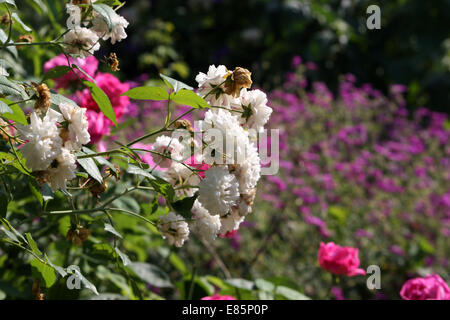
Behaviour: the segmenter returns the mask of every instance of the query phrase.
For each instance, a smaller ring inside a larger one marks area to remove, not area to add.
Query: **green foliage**
[[[89,90],[94,100],[98,105],[99,108],[105,116],[109,119],[117,126],[117,119],[110,101],[108,97],[103,91],[102,89],[98,87],[95,83],[87,81],[83,81],[83,83]]]

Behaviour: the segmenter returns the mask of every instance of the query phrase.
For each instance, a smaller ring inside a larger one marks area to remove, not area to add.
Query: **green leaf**
[[[45,73],[43,77],[43,81],[50,79],[60,78],[72,70],[70,67],[62,65],[63,66],[57,66],[51,69]]]
[[[150,100],[157,101],[168,100],[169,96],[169,95],[166,90],[160,87],[138,87],[131,89],[121,95],[123,96],[127,96],[131,98],[131,99],[140,100]]]
[[[74,101],[62,95],[55,93],[51,92],[51,96],[50,99],[51,103],[58,106],[62,103],[66,103],[79,107]]]
[[[75,276],[77,276],[87,289],[91,290],[93,292],[97,295],[99,294],[95,286],[83,276],[78,268],[74,268],[70,270],[67,271],[72,271]],[[71,267],[67,268],[70,269],[70,268]]]
[[[7,113],[13,114],[13,110],[4,102],[0,100],[0,114]]]
[[[20,106],[16,104],[8,105],[12,112],[7,112],[3,113],[3,117],[13,121],[24,125],[28,125],[28,123],[25,115]],[[3,103],[9,100],[4,99],[0,99]]]
[[[170,88],[174,90],[175,93],[182,89],[191,90],[194,88],[182,82],[167,76],[160,74],[160,76],[163,80]]]
[[[129,265],[129,266],[133,271],[139,278],[147,283],[159,288],[172,288],[173,286],[170,281],[169,277],[163,270],[156,266],[148,263],[136,262]]]
[[[252,290],[254,286],[254,283],[245,279],[237,278],[231,278],[233,279],[229,279],[225,280],[226,283],[236,288],[248,290]]]
[[[45,257],[45,258],[51,267],[55,269],[61,276],[62,277],[64,278],[67,274],[67,272],[62,267],[54,265],[50,260],[46,254]]]
[[[116,24],[116,21],[119,21],[119,16],[111,7],[106,4],[102,3],[98,4],[93,4],[92,6],[93,10],[97,12],[103,19],[106,23],[109,29],[111,32]]]
[[[117,127],[117,123],[116,116],[110,101],[107,95],[94,83],[87,81],[83,81],[83,83],[89,90],[92,96],[92,97],[97,104],[100,109],[107,118],[110,119]]]
[[[181,105],[187,105],[197,109],[206,108],[210,108],[210,105],[202,98],[194,92],[187,90],[183,89],[179,91],[171,94],[171,100]]]
[[[120,238],[123,238],[121,234],[115,230],[115,229],[111,224],[107,223],[105,223],[105,227],[104,229],[109,232],[115,235]]]
[[[172,208],[174,209],[176,213],[182,216],[186,219],[191,219],[192,217],[192,212],[191,212],[193,205],[196,200],[198,196],[198,191],[194,196],[190,197],[187,197],[177,201],[171,203]]]
[[[278,295],[280,295],[290,300],[310,300],[310,298],[299,292],[290,288],[282,286],[278,286],[275,293]]]
[[[135,165],[129,163],[127,171],[128,173],[136,175],[140,175],[151,179],[155,179],[155,177],[148,172],[141,168]]]
[[[39,273],[44,281],[44,283],[45,287],[49,288],[50,287],[55,283],[56,279],[56,275],[53,268],[50,266],[41,262],[38,259],[34,258],[30,263],[32,267],[35,271]]]
[[[25,24],[21,19],[16,12],[13,12],[12,15],[11,15],[14,20],[19,23],[19,24],[25,32],[30,32],[33,30]]]
[[[0,191],[0,217],[5,218],[6,216],[8,204],[8,198],[6,194],[1,190]]]
[[[169,260],[174,267],[183,274],[187,274],[188,272],[188,270],[184,262],[183,261],[176,253],[172,252],[169,257]]]
[[[126,254],[122,252],[116,247],[115,250],[117,254],[118,254],[122,261],[124,266],[130,265],[131,264],[131,260],[129,258]]]
[[[269,292],[273,292],[275,288],[275,285],[272,283],[263,279],[256,279],[255,281],[255,285],[256,285],[258,289]]]
[[[82,159],[77,159],[77,161],[84,170],[92,177],[100,183],[103,183],[103,179],[101,174],[95,162],[92,158],[84,158]]]
[[[25,235],[27,239],[28,244],[34,253],[40,256],[42,253],[39,249],[36,243],[32,237],[30,233],[26,233]]]
[[[113,7],[114,6],[118,6],[122,4],[119,0],[97,0],[96,3],[97,4],[103,3]]]
[[[157,192],[164,196],[170,203],[174,201],[173,200],[175,196],[175,192],[172,185],[160,177],[154,176],[155,179],[150,179],[150,183],[155,190]]]
[[[103,157],[101,156],[97,156],[93,158],[99,163],[99,164],[107,166],[114,172],[117,173],[117,170],[114,165]],[[84,152],[87,154],[95,154],[95,152],[86,147],[83,147],[82,150]]]
[[[350,213],[350,211],[342,207],[334,206],[330,206],[328,211],[329,215],[335,218],[341,225],[345,223],[347,218]]]
[[[43,197],[41,193],[38,189],[36,185],[36,182],[30,179],[29,183],[28,183],[31,193],[35,196],[36,200],[38,200],[41,206],[43,206],[44,202]]]
[[[15,83],[8,80],[5,76],[1,75],[0,76],[0,93],[1,93],[6,96],[11,95],[19,96],[24,99],[28,99],[28,96],[23,88]]]
[[[4,3],[9,4],[15,7],[16,7],[15,1],[13,0],[0,0],[0,4]]]

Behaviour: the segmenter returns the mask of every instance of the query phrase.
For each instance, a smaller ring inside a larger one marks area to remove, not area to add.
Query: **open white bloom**
[[[178,139],[174,139],[168,136],[159,136],[156,140],[152,147],[152,151],[157,152],[166,156],[167,157],[157,154],[152,154],[153,161],[161,167],[163,168],[167,168],[171,166],[174,160],[181,161],[184,150],[184,146]]]
[[[213,106],[229,107],[230,103],[233,98],[232,96],[224,93],[224,84],[223,84],[227,77],[231,75],[231,71],[230,73],[224,65],[219,65],[217,68],[215,65],[211,65],[208,70],[207,74],[201,72],[196,76],[196,80],[199,86],[197,93]]]
[[[232,207],[236,205],[239,198],[239,183],[234,174],[229,173],[228,168],[220,166],[215,166],[205,172],[205,178],[199,183],[199,195],[198,199],[205,208],[213,215],[220,215],[222,216],[227,214],[231,211]]]
[[[71,54],[78,55],[82,58],[85,58],[91,55],[96,51],[100,49],[99,38],[96,33],[87,28],[81,27],[76,27],[78,28],[71,29],[66,33],[64,37],[64,41],[67,45],[67,53]]]
[[[174,162],[163,174],[166,181],[177,187],[186,186],[197,186],[200,182],[200,178],[198,174],[185,165],[178,163]],[[175,194],[180,197],[184,196],[189,197],[193,196],[197,190],[196,188],[190,188],[185,187],[181,188],[175,188]]]
[[[110,30],[106,22],[101,16],[98,15],[94,17],[92,22],[94,26],[90,29],[97,34],[99,38],[106,40],[111,39],[111,43],[114,44],[121,41],[123,39],[127,38],[127,33],[126,35],[125,29],[130,23],[123,17],[119,15],[112,16],[111,18],[112,29]]]
[[[197,234],[204,239],[208,241],[213,241],[217,236],[221,227],[221,222],[220,216],[216,215],[212,215],[203,207],[199,201],[196,201],[193,206],[192,210],[194,221],[191,226],[192,230]]]
[[[258,180],[259,182],[261,172],[261,168],[259,155],[256,146],[251,143],[247,147],[245,161],[239,164],[236,174],[239,180],[239,189],[241,194],[250,194],[256,187]]]
[[[158,229],[162,234],[163,238],[167,238],[170,245],[174,245],[177,247],[181,247],[188,238],[189,236],[189,229],[188,224],[183,217],[172,212],[170,212],[166,215],[160,217],[160,221],[158,225]]]
[[[238,119],[227,110],[221,109],[217,109],[216,111],[208,110],[205,114],[204,120],[199,123],[200,130],[204,133],[203,140],[206,145],[203,154],[204,161],[208,164],[212,164],[220,160],[216,157],[221,157],[219,164],[238,164],[245,160],[246,149],[249,143],[248,132],[240,126]],[[214,148],[219,140],[215,138],[222,139],[224,145]],[[215,130],[219,130],[221,137],[215,137]]]
[[[231,232],[235,230],[239,229],[240,224],[245,220],[245,217],[241,217],[237,211],[233,210],[230,214],[226,216],[221,218],[221,227],[219,231],[219,234],[226,234],[227,232]]]
[[[50,168],[48,169],[50,186],[54,192],[59,189],[66,190],[67,181],[74,179],[76,177],[75,173],[76,167],[76,156],[69,150],[63,147],[59,156],[52,163]]]
[[[251,90],[243,89],[239,99],[233,100],[232,108],[243,112],[239,119],[240,123],[244,125],[248,128],[254,129],[257,132],[261,132],[264,130],[264,126],[268,121],[272,113],[272,108],[268,107],[267,104],[268,102],[266,94],[260,90]]]
[[[62,140],[59,135],[59,131],[57,125],[56,120],[60,114],[50,108],[45,116],[42,120],[35,111],[30,114],[30,125],[26,126],[18,125],[18,129],[24,139],[29,141],[21,148],[21,151],[26,160],[26,164],[31,170],[35,171],[46,170],[61,152],[62,144]]]
[[[69,103],[62,103],[58,106],[64,118],[64,120],[68,122],[69,138],[73,143],[76,149],[74,150],[80,150],[81,146],[90,143],[90,135],[88,129],[89,124],[86,115],[86,108],[81,108]]]

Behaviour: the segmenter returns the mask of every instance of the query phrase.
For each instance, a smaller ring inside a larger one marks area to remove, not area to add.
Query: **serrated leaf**
[[[97,104],[99,108],[105,116],[109,119],[117,126],[117,122],[115,113],[111,103],[108,97],[103,91],[101,88],[100,88],[94,83],[87,81],[83,81],[83,84],[88,88],[90,92],[92,97]]]
[[[171,94],[171,100],[181,105],[185,105],[190,106],[197,109],[206,108],[210,108],[210,105],[202,98],[194,92],[187,90],[183,89],[179,91]]]
[[[168,100],[169,96],[168,92],[162,88],[160,87],[138,87],[131,89],[121,95],[126,96],[127,96],[135,100],[150,100],[157,101]]]
[[[34,253],[40,256],[42,253],[37,246],[36,242],[35,242],[30,233],[25,233],[25,235],[27,239],[28,244]]]
[[[1,75],[0,76],[0,93],[1,93],[6,96],[11,95],[19,96],[24,99],[28,99],[28,96],[23,88],[13,82],[8,80],[5,76]]]
[[[77,159],[77,161],[80,165],[89,175],[100,183],[103,183],[103,179],[101,174],[95,162],[92,158],[84,158],[82,159]]]
[[[105,225],[104,229],[109,232],[115,235],[120,238],[123,238],[121,234],[117,231],[115,229],[111,224],[107,223],[105,223]]]
[[[51,69],[45,73],[43,77],[43,81],[50,79],[54,79],[59,78],[63,76],[72,70],[71,68],[67,66],[61,65],[62,66],[57,66]]]
[[[163,270],[156,266],[148,263],[139,262],[135,262],[130,264],[129,266],[133,271],[139,278],[147,283],[159,288],[169,288],[174,287],[170,281],[169,277]]]
[[[194,88],[182,82],[167,76],[160,74],[160,76],[163,80],[170,88],[174,90],[175,93],[182,89],[191,90]]]

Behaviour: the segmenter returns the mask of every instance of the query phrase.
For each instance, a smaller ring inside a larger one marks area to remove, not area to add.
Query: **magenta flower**
[[[217,294],[212,295],[214,296],[207,296],[202,298],[201,300],[238,300],[235,297],[227,295],[222,296]]]
[[[350,247],[342,247],[331,242],[326,244],[321,241],[320,248],[318,254],[318,258],[320,266],[324,269],[334,274],[339,275],[355,276],[358,275],[365,275],[366,273],[363,269],[359,268],[360,262],[358,255],[358,249]]]
[[[450,289],[443,279],[439,275],[435,274],[421,278],[420,277],[408,280],[403,286],[400,292],[400,296],[405,300],[450,300]]]

